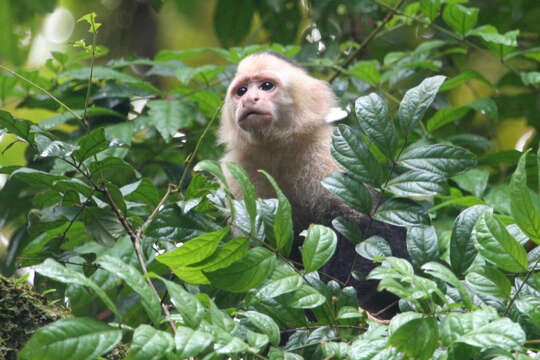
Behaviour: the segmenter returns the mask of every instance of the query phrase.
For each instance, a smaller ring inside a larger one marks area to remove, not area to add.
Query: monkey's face
[[[282,80],[280,76],[271,71],[258,71],[248,75],[239,74],[233,81],[228,91],[228,95],[232,108],[234,121],[234,125],[249,136],[261,140],[277,134],[280,130],[286,128],[290,121],[293,111],[293,102],[291,98],[287,96],[286,84]]]

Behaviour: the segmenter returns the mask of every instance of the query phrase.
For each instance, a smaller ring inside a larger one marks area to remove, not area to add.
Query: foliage
[[[519,115],[532,119],[538,84],[538,48],[518,48],[520,31],[488,23],[489,17],[465,1],[422,1],[383,0],[377,1],[313,1],[311,14],[325,38],[301,45],[253,45],[242,47],[160,51],[153,59],[121,58],[94,65],[106,52],[95,43],[100,30],[93,14],[80,19],[90,24],[91,45],[77,41],[74,55],[55,53],[41,72],[11,71],[1,75],[0,100],[17,99],[17,108],[46,109],[58,114],[35,123],[15,116],[15,111],[0,110],[0,133],[12,140],[3,151],[8,154],[13,144],[25,143],[26,165],[0,168],[9,177],[0,194],[0,203],[7,209],[2,219],[11,235],[3,272],[11,275],[18,266],[35,266],[35,287],[54,299],[67,299],[75,317],[60,320],[38,330],[19,353],[21,359],[94,359],[114,349],[122,340],[129,345],[129,359],[241,359],[406,359],[538,358],[540,331],[540,241],[539,154],[495,149],[489,136],[479,135],[479,120],[491,128],[501,119]],[[382,237],[363,238],[356,226],[337,218],[333,226],[356,246],[357,255],[381,263],[367,277],[380,280],[379,287],[399,296],[401,313],[385,324],[359,309],[355,289],[340,281],[321,282],[319,272],[334,253],[338,239],[333,229],[317,224],[306,229],[300,265],[288,260],[293,240],[290,204],[270,175],[264,173],[276,191],[276,199],[257,199],[245,171],[233,163],[224,164],[242,187],[244,200],[233,199],[223,176],[214,136],[221,100],[237,62],[247,54],[266,49],[293,56],[316,73],[328,76],[344,108],[350,104],[351,114],[337,125],[332,137],[332,155],[343,170],[326,178],[322,184],[349,206],[390,224],[406,227],[410,261],[394,257]],[[292,29],[265,22],[271,38],[289,44],[300,23],[299,2],[247,1],[240,15],[248,25],[256,11],[289,12]],[[334,17],[342,19],[361,10],[377,21],[361,44],[342,33],[337,39],[330,28]],[[362,53],[378,42],[377,36],[418,26],[438,37],[394,49],[373,49],[369,57]],[[477,50],[502,61],[508,72],[497,84],[464,64],[463,56]],[[246,35],[231,25],[230,1],[218,1],[215,26],[224,45],[240,43]],[[453,107],[451,96],[479,82],[496,90],[493,97],[481,97]],[[222,59],[194,68],[185,61],[204,52]],[[387,196],[387,201],[373,205],[367,185]],[[156,86],[155,78],[176,80],[172,88]],[[141,76],[129,70],[137,64],[150,68]],[[162,1],[151,2],[159,10]],[[510,85],[520,91],[504,91]]]

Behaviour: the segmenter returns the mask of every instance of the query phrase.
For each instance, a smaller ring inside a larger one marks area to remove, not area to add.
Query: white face
[[[276,104],[277,98],[282,91],[281,86],[282,85],[278,77],[271,73],[259,73],[255,75],[240,75],[234,80],[229,89],[229,94],[234,110],[235,124],[245,131],[250,132],[258,132],[270,126],[277,118]]]

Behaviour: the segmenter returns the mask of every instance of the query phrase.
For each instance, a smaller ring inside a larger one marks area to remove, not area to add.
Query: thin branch
[[[397,13],[399,9],[404,2],[404,0],[400,0],[398,4],[393,8],[389,8],[390,10],[386,16],[382,21],[364,40],[354,52],[350,54],[348,58],[344,62],[344,63],[339,66],[342,68],[347,68],[352,62],[360,53],[367,45],[386,25],[391,19],[395,13]],[[332,82],[343,72],[338,68],[337,71],[329,78],[328,82]]]
[[[32,81],[12,70],[0,64],[0,68],[6,71],[27,83],[38,89],[56,102],[62,107],[64,108],[70,113],[77,119],[82,122],[83,120],[81,116],[76,113],[68,106],[60,100],[47,90]]]
[[[529,270],[525,278],[518,289],[512,297],[503,314],[503,316],[506,316],[508,312],[520,293],[522,289],[527,282],[534,271],[533,271],[540,262],[540,258],[538,258],[531,268],[531,272]]]

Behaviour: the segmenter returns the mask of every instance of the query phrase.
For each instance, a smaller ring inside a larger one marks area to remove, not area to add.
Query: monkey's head
[[[235,144],[265,144],[278,141],[293,141],[299,136],[310,135],[319,128],[329,126],[324,122],[325,117],[336,102],[334,94],[327,83],[312,77],[300,66],[293,61],[279,54],[270,52],[259,52],[251,55],[242,60],[238,67],[236,75],[228,89],[224,105],[219,135],[221,142],[231,146]]]

